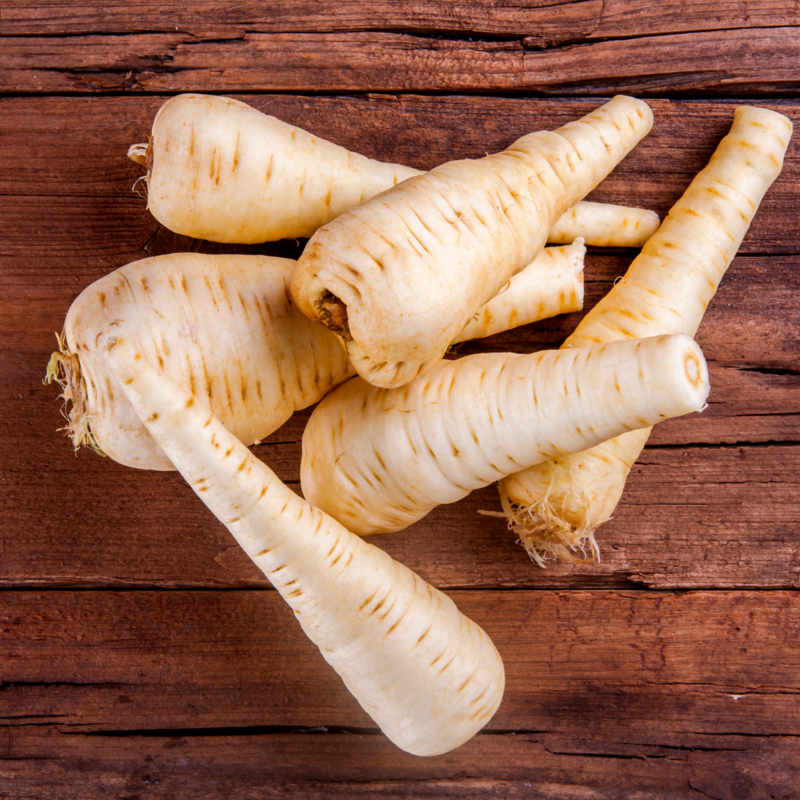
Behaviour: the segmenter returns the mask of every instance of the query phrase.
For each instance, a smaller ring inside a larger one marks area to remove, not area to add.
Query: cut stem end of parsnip
[[[317,299],[316,304],[319,322],[330,330],[346,340],[351,340],[351,336],[348,323],[348,319],[347,306],[337,297],[327,290],[322,296]]]

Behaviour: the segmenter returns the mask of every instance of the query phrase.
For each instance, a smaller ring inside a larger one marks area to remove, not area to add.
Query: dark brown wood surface
[[[145,139],[158,107],[168,95],[186,90],[234,94],[263,110],[368,155],[428,168],[454,157],[480,157],[531,130],[560,125],[620,90],[647,97],[655,112],[654,130],[592,197],[654,208],[663,216],[726,133],[736,102],[766,104],[800,123],[800,8],[796,2],[663,4],[632,0],[512,3],[323,3],[283,0],[273,3],[210,4],[6,2],[0,10],[0,416],[0,798],[323,798],[346,797],[636,798],[800,798],[800,251],[800,149],[796,139],[697,335],[711,366],[712,394],[706,412],[660,425],[634,469],[615,519],[600,530],[601,564],[535,568],[500,521],[477,513],[498,506],[492,486],[398,534],[371,539],[450,595],[493,637],[506,662],[508,686],[502,707],[483,733],[450,755],[421,760],[400,752],[382,736],[302,634],[277,594],[176,474],[134,472],[84,450],[76,456],[62,433],[57,390],[40,382],[69,304],[86,285],[123,264],[145,256],[188,249],[218,252],[221,246],[185,239],[161,228],[131,188],[140,171],[124,157],[128,144]],[[574,327],[578,314],[461,346],[460,351],[555,348]],[[254,449],[283,479],[297,486],[304,411]],[[599,300],[636,253],[593,250],[587,258],[587,308]],[[234,249],[298,256],[302,242]]]

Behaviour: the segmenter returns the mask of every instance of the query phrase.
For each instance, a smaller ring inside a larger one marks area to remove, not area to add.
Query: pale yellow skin
[[[630,267],[626,275],[584,319],[563,346],[567,348],[663,333],[683,332],[693,337],[724,273],[732,261],[767,189],[779,175],[792,130],[790,120],[774,111],[744,106],[736,109],[730,133],[723,139],[706,168],[699,173]],[[501,497],[513,528],[537,563],[553,556],[576,561],[575,549],[591,548],[590,561],[598,553],[592,532],[611,517],[622,494],[628,473],[649,437],[648,429],[623,435],[587,451],[557,458],[506,478],[500,485]]]
[[[170,470],[174,467],[147,432],[109,372],[102,355],[109,340],[123,335],[171,377],[189,390],[203,406],[214,411],[236,436],[250,445],[280,427],[295,411],[317,402],[325,393],[353,374],[339,341],[297,312],[289,297],[288,284],[294,261],[263,256],[216,256],[192,253],[170,255],[133,262],[90,285],[72,304],[64,326],[69,351],[79,359],[91,431],[100,450],[118,462],[138,468]]]
[[[660,220],[656,213],[648,210],[586,201],[581,201],[565,212],[550,229],[547,241],[554,244],[568,244],[578,238],[582,238],[586,244],[596,246],[640,248],[659,227]]]
[[[524,355],[505,353],[483,354],[441,363],[403,387],[381,390],[356,377],[336,389],[315,408],[304,433],[301,478],[304,497],[359,534],[401,530],[421,518],[437,505],[455,502],[470,493],[520,469],[560,454],[584,449],[622,432],[652,425],[660,420],[702,409],[708,393],[707,370],[701,352],[689,336],[680,335]]]
[[[108,364],[138,416],[184,478],[280,592],[306,633],[371,718],[395,745],[413,754],[428,756],[447,752],[467,741],[489,721],[502,700],[505,673],[500,656],[483,629],[460,613],[452,601],[381,550],[370,545],[292,492],[203,406],[138,354],[132,345],[120,341],[107,352]]]
[[[171,470],[173,465],[149,435],[108,372],[102,353],[107,340],[123,335],[213,412],[240,439],[250,446],[279,428],[293,412],[315,403],[354,372],[337,337],[299,313],[290,300],[288,284],[295,261],[261,256],[219,256],[185,253],[147,259],[127,265],[92,284],[72,304],[65,323],[64,352],[55,356],[69,376],[64,389],[73,403],[70,413],[70,432],[76,446],[89,443],[118,462],[137,468]],[[503,292],[475,317],[459,340],[480,337],[573,309],[582,295],[582,246],[546,248]]]
[[[532,322],[563,314],[582,310],[584,297],[583,267],[586,249],[581,238],[569,245],[544,248],[531,264],[511,278],[506,287],[479,310],[455,339],[453,343],[487,337]]]
[[[571,206],[595,187],[650,129],[653,115],[646,103],[619,96],[587,116],[554,132],[533,133],[520,139],[503,152],[480,160],[450,162],[420,176],[414,177],[351,210],[319,229],[309,242],[292,277],[292,295],[301,312],[324,323],[341,335],[356,371],[368,382],[381,387],[399,387],[434,365],[472,316],[543,248],[551,225]],[[339,308],[334,320],[325,312],[332,307]],[[345,326],[334,321],[346,317]]]
[[[368,159],[229,98],[186,93],[166,101],[154,120],[150,144],[133,145],[128,152],[132,159],[148,166],[148,208],[156,219],[171,230],[189,236],[227,243],[255,243],[285,238],[306,237],[339,214],[408,178],[423,172],[405,166]],[[580,203],[558,222],[549,241],[565,245],[582,236],[588,244],[640,247],[658,225],[658,217],[651,211],[594,203]]]
[[[307,237],[339,213],[416,174],[416,170],[363,157],[230,98],[189,94],[177,97],[162,105],[154,121],[151,146],[152,168],[148,181],[148,208],[158,221],[175,232],[221,242],[254,243],[294,237]]]

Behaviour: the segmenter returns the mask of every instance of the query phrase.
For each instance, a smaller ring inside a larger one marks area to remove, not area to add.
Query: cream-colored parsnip
[[[787,117],[766,109],[742,106],[735,111],[732,129],[719,145],[706,168],[698,174],[619,283],[583,320],[563,346],[569,348],[629,338],[681,332],[694,336],[724,274],[733,259],[767,189],[779,175],[793,127]],[[648,429],[625,434],[587,451],[559,457],[506,478],[500,485],[501,498],[512,527],[537,563],[551,556],[577,561],[575,551],[591,547],[591,561],[598,553],[593,531],[611,517],[621,497],[628,474],[650,435]]]
[[[413,754],[427,756],[444,753],[467,741],[487,723],[501,703],[504,687],[504,668],[499,654],[484,630],[460,613],[452,601],[380,549],[369,544],[292,492],[201,404],[147,361],[130,342],[112,343],[106,357],[117,382],[147,429],[196,493],[224,525],[282,595],[306,633],[371,718],[397,746]]]
[[[242,102],[223,97],[186,94],[168,100],[156,115],[149,143],[132,145],[128,156],[147,167],[148,207],[155,218],[169,229],[188,236],[230,243],[256,243],[284,238],[307,237],[337,215],[412,176],[422,174],[419,170],[369,159],[260,112]],[[659,224],[653,211],[604,204],[580,202],[559,220],[549,241],[562,245],[582,236],[588,244],[640,247]]]
[[[442,362],[403,387],[382,390],[354,377],[327,396],[314,410],[304,432],[301,478],[304,497],[358,534],[400,530],[421,518],[439,504],[456,502],[473,490],[558,454],[579,451],[626,431],[649,426],[661,420],[703,408],[708,392],[707,366],[697,345],[685,334],[532,354],[491,353]]]
[[[354,373],[336,336],[303,316],[291,302],[288,284],[295,261],[261,256],[216,256],[185,252],[132,262],[97,281],[80,294],[68,312],[59,352],[53,355],[49,376],[61,382],[68,404],[69,431],[76,447],[86,444],[128,466],[169,471],[173,466],[147,432],[108,371],[102,353],[106,341],[123,335],[219,418],[241,440],[250,445],[278,429],[294,411],[309,406]],[[557,314],[581,309],[583,246],[578,244],[546,249],[470,322],[458,340],[483,336]]]
[[[644,102],[619,96],[592,113],[555,131],[526,135],[502,152],[479,160],[450,162],[420,176],[414,177],[347,212],[320,228],[309,242],[292,277],[292,296],[302,312],[330,328],[341,337],[356,371],[367,381],[380,387],[399,387],[436,363],[470,318],[543,248],[551,225],[571,206],[597,185],[652,127],[652,112]]]

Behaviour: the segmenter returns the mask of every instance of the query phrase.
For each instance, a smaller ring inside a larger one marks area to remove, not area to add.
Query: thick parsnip
[[[421,518],[439,504],[456,502],[473,490],[555,455],[584,449],[622,432],[652,425],[659,420],[702,409],[708,392],[706,364],[699,349],[689,336],[680,335],[524,355],[506,353],[477,355],[454,361],[443,361],[402,388],[379,389],[356,377],[339,387],[316,407],[304,432],[301,478],[304,497],[355,532],[362,534],[400,530]]]
[[[342,212],[409,177],[422,174],[419,170],[366,158],[229,98],[185,93],[166,102],[155,118],[150,143],[132,145],[128,156],[147,167],[148,208],[158,221],[173,231],[194,237],[229,243],[255,243],[285,238],[306,237]],[[551,242],[563,244],[581,236],[590,244],[640,247],[657,227],[659,218],[650,210],[581,202],[558,222]]]
[[[317,402],[325,393],[352,374],[347,358],[335,337],[323,334],[294,309],[287,288],[294,261],[260,256],[214,256],[191,253],[169,255],[135,262],[111,273],[88,287],[73,303],[66,318],[61,353],[53,356],[50,373],[60,366],[65,376],[65,393],[71,402],[70,429],[74,444],[89,443],[118,462],[138,468],[169,470],[173,465],[148,434],[108,370],[102,355],[109,338],[125,336],[147,357],[193,394],[203,406],[213,410],[236,436],[250,445],[275,430],[297,410]]]
[[[147,429],[194,490],[281,593],[305,631],[369,715],[396,745],[416,755],[441,755],[465,742],[489,721],[502,699],[505,672],[499,654],[483,630],[460,613],[452,601],[384,552],[359,538],[291,491],[190,394],[155,369],[130,343],[120,342],[110,347],[106,357],[119,385]]]
[[[792,129],[789,119],[775,112],[751,107],[737,107],[731,132],[722,140],[706,168],[698,174],[620,282],[584,319],[564,344],[566,348],[662,333],[683,332],[693,337],[723,275],[733,259],[765,193],[779,174]],[[610,518],[621,496],[629,470],[647,441],[649,428],[624,435],[585,452],[559,457],[506,478],[500,485],[501,499],[512,526],[536,562],[553,556],[575,561],[574,551],[590,546],[593,558],[598,555],[593,530]]]
[[[106,276],[83,291],[69,309],[59,352],[54,354],[48,374],[61,382],[69,404],[69,431],[76,447],[84,443],[128,466],[168,471],[174,467],[154,442],[111,377],[101,354],[109,338],[124,336],[219,417],[230,431],[249,446],[279,428],[295,410],[307,407],[354,373],[336,336],[303,316],[291,302],[288,285],[295,261],[259,256],[217,256],[183,253],[136,261]],[[569,247],[547,248],[506,289],[471,321],[461,339],[483,336],[556,314],[581,309],[583,246],[576,244]]]
[[[529,263],[545,243],[550,226],[571,206],[595,187],[650,129],[653,114],[644,102],[619,96],[581,120],[566,125],[555,132],[534,133],[520,139],[503,152],[480,160],[450,162],[420,176],[414,177],[351,210],[319,229],[309,242],[292,277],[292,296],[302,312],[330,328],[342,338],[355,369],[367,382],[384,387],[401,386],[436,363],[470,318],[516,273]]]

